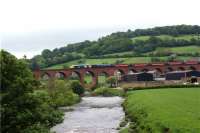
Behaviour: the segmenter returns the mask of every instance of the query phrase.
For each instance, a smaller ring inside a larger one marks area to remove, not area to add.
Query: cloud
[[[34,54],[46,48],[52,49],[56,47],[64,46],[69,42],[73,42],[82,41],[88,39],[96,39],[101,36],[115,31],[139,28],[167,25],[188,24],[200,24],[200,17],[198,17],[200,11],[199,4],[200,6],[200,1],[196,0],[14,0],[4,0],[6,1],[1,1],[0,8],[1,23],[0,30],[2,41],[2,47],[12,52],[24,54],[33,52]]]

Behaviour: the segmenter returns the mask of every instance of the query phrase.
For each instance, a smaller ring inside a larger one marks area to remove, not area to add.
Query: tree
[[[49,128],[62,121],[63,113],[50,106],[50,98],[47,93],[33,91],[39,87],[37,81],[35,81],[30,70],[28,68],[24,60],[19,60],[9,53],[3,50],[1,52],[1,73],[2,71],[1,80],[1,92],[0,90],[1,96],[1,133],[25,133],[28,131],[34,130],[34,132],[40,133],[45,132],[49,132]]]
[[[79,81],[71,81],[71,87],[74,93],[79,94],[77,95],[82,95],[83,94],[85,89],[83,87],[80,83]]]
[[[63,80],[50,80],[52,81],[48,81],[50,82],[44,85],[47,90],[47,91],[51,98],[52,104],[53,106],[57,108],[57,107],[66,106],[72,105],[80,101],[80,97],[77,94],[73,93],[72,88],[71,90],[69,82],[67,82]]]
[[[117,78],[115,76],[111,76],[107,78],[106,81],[109,85],[110,83],[110,87],[116,87],[117,83]]]
[[[42,51],[42,56],[45,58],[50,58],[51,56],[51,51],[48,49],[46,49]]]

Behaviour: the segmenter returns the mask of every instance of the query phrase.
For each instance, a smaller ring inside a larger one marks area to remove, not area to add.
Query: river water
[[[122,110],[121,104],[124,100],[120,97],[83,97],[81,102],[78,104],[74,106],[74,110],[70,112],[65,112],[64,120],[63,123],[59,124],[52,128],[52,131],[54,131],[57,133],[116,133],[119,131],[115,129],[119,126],[120,121],[123,119],[124,115],[123,108]]]

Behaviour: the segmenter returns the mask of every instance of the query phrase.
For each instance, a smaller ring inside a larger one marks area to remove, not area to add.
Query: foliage
[[[198,88],[186,88],[170,89],[165,89],[149,90],[142,90],[129,92],[123,105],[126,113],[128,117],[132,122],[129,126],[130,129],[135,132],[184,132],[182,133],[191,132],[200,132],[200,120],[195,118],[200,115],[198,110],[200,109],[200,101],[199,103],[200,89]]]
[[[109,96],[107,97],[112,96],[124,96],[124,91],[122,89],[112,88],[108,88],[103,87],[95,89],[92,93],[92,95],[99,96],[97,95],[105,96]]]
[[[110,84],[110,87],[116,87],[117,82],[117,78],[115,76],[111,76],[106,79],[106,83]]]
[[[20,132],[22,133],[49,133],[49,130],[47,128],[40,124],[35,124],[31,126],[30,127],[25,129]]]
[[[100,38],[96,41],[86,41],[72,44],[68,44],[67,46],[55,49],[51,51],[47,49],[43,50],[42,54],[36,56],[32,58],[30,62],[30,67],[35,70],[38,66],[42,68],[75,60],[80,59],[77,63],[81,64],[85,62],[85,58],[100,58],[107,54],[110,54],[122,52],[134,52],[134,54],[124,55],[124,57],[132,56],[138,56],[144,53],[151,52],[155,50],[159,47],[179,47],[195,45],[196,46],[200,46],[200,39],[199,35],[200,31],[200,26],[182,25],[178,25],[174,26],[170,26],[158,27],[147,29],[138,29],[134,31],[129,30],[126,32],[121,32],[113,33],[104,37]],[[116,57],[119,55],[114,55]],[[113,58],[113,55],[109,55],[112,56]],[[162,53],[165,54],[167,53]]]
[[[82,95],[83,94],[85,90],[82,85],[81,85],[79,81],[71,81],[71,83],[70,87],[72,88],[73,92],[79,95]]]
[[[5,51],[1,51],[1,73],[2,71],[1,80],[1,86],[2,84],[1,91],[1,133],[19,133],[28,131],[31,132],[49,132],[49,128],[53,126],[58,123],[62,122],[62,118],[63,114],[62,112],[57,110],[50,105],[50,98],[48,94],[43,92],[33,92],[38,87],[38,82],[34,80],[31,72],[28,68],[24,60],[17,60],[14,56],[9,53]],[[32,128],[35,131],[31,131]]]
[[[59,80],[52,80],[48,82],[42,87],[46,88],[47,91],[51,99],[52,105],[53,106],[55,107],[66,106],[72,105],[80,101],[80,97],[72,91],[71,86],[69,81]]]
[[[121,133],[129,133],[129,131],[128,127],[122,129],[118,132]]]

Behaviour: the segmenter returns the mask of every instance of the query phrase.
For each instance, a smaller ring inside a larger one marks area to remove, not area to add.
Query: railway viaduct
[[[34,76],[36,79],[40,79],[44,77],[42,76],[46,76],[48,79],[52,79],[62,77],[66,79],[70,77],[73,73],[76,73],[78,76],[81,84],[86,87],[90,87],[89,88],[97,85],[98,81],[98,76],[102,74],[104,74],[109,77],[110,76],[114,76],[116,72],[120,73],[122,75],[133,73],[141,72],[156,71],[154,72],[160,75],[164,75],[166,72],[175,71],[194,70],[200,71],[200,62],[196,62],[192,61],[190,62],[174,62],[162,63],[142,64],[135,64],[129,65],[123,64],[119,65],[115,65],[112,67],[87,68],[79,68],[61,69],[41,70],[35,70],[34,72]],[[84,78],[86,74],[88,74],[89,72],[91,76],[92,74],[92,82],[89,86],[84,83]]]

